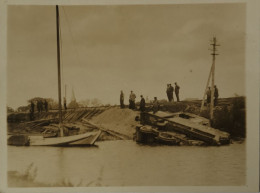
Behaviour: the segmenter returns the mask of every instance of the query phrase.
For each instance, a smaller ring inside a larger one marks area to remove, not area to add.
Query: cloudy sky
[[[62,43],[62,83],[67,85],[67,100],[70,101],[73,86],[77,101],[87,99],[98,98],[105,104],[119,104],[120,89],[124,91],[127,99],[131,89],[138,95],[142,94],[150,99],[156,96],[160,99],[166,98],[166,84],[178,82],[181,88],[180,93],[180,98],[202,98],[212,61],[210,46],[210,41],[215,34],[220,45],[218,49],[220,54],[216,59],[216,72],[215,80],[219,90],[220,97],[230,97],[236,94],[245,96],[245,32],[246,8],[244,4],[189,4],[185,5],[143,5],[61,6],[60,10]],[[56,45],[55,6],[17,6],[13,5],[8,7],[7,76],[8,106],[15,108],[21,105],[26,105],[28,99],[38,96],[43,97],[58,98]]]

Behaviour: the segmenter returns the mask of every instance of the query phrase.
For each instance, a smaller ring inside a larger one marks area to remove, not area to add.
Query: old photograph
[[[80,187],[133,187],[188,186],[246,186],[247,182],[247,133],[246,118],[247,112],[246,97],[246,3],[198,3],[194,4],[147,4],[55,5],[8,5],[7,10],[6,109],[7,129],[7,188]]]

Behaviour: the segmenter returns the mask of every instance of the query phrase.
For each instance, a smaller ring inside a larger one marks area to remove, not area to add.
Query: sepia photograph
[[[88,4],[84,5],[54,4],[50,5],[22,4],[7,4],[6,21],[6,117],[6,176],[7,188],[21,188],[94,187],[141,187],[224,186],[228,187],[247,186],[247,152],[248,133],[247,122],[248,106],[247,102],[248,94],[246,70],[247,66],[247,3],[243,3],[149,4]]]

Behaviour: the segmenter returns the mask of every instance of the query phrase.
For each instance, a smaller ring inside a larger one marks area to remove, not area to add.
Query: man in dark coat
[[[167,84],[167,89],[166,90],[167,96],[169,103],[171,101],[170,92],[170,84]]]
[[[41,99],[39,102],[40,112],[44,111],[43,110],[43,103]]]
[[[48,103],[46,99],[44,103],[45,111],[48,112]]]
[[[179,99],[179,93],[180,87],[177,83],[176,81],[175,84],[175,93],[177,100],[177,102],[181,101]]]
[[[123,108],[125,107],[124,102],[124,94],[122,90],[121,89],[120,98],[120,107]]]
[[[40,101],[38,99],[37,104],[37,109],[39,113],[41,109],[40,105]]]
[[[215,84],[214,89],[214,106],[216,106],[218,102],[218,99],[219,95],[217,86]]]
[[[31,101],[30,112],[30,119],[31,121],[34,120],[34,106],[35,106],[33,101]]]
[[[140,106],[140,111],[143,112],[145,111],[145,98],[144,100],[143,95],[139,96],[141,97]]]
[[[208,89],[206,93],[207,97],[207,104],[210,104],[211,100],[211,88],[209,86]]]
[[[170,84],[169,85],[170,98],[170,102],[173,102],[174,100],[173,94],[174,90],[173,86]]]

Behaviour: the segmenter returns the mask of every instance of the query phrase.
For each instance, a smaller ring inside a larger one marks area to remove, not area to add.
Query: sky
[[[96,98],[100,99],[103,104],[119,104],[119,97],[121,89],[125,94],[125,103],[127,104],[130,91],[134,91],[139,102],[141,94],[151,99],[155,96],[159,99],[166,99],[166,84],[178,82],[180,89],[180,99],[191,98],[202,98],[212,62],[210,47],[212,37],[215,35],[219,44],[215,70],[215,83],[218,87],[220,97],[231,97],[236,94],[245,96],[245,64],[246,8],[244,4],[176,4],[174,5],[110,5],[60,6],[61,34],[62,87],[64,96],[64,85],[67,84],[67,101],[70,101],[73,87],[77,101]],[[58,99],[57,55],[56,34],[56,19],[55,6],[44,6],[10,5],[8,9],[7,70],[7,105],[14,108],[27,104],[27,100],[34,97],[44,97]]]

